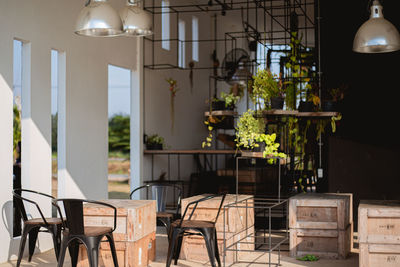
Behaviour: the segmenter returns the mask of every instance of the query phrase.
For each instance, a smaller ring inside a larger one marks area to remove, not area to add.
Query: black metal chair
[[[19,250],[18,258],[16,267],[19,267],[21,262],[24,250],[27,237],[29,234],[29,254],[28,261],[30,262],[35,249],[35,246],[39,232],[47,232],[52,234],[53,241],[56,258],[58,259],[60,248],[61,239],[62,221],[60,218],[45,217],[37,202],[33,201],[33,200],[22,195],[28,194],[34,196],[42,196],[47,198],[54,199],[55,198],[44,193],[39,192],[25,189],[14,189],[13,194],[16,206],[20,213],[23,221],[23,228]],[[33,218],[29,219],[27,215],[25,206],[24,202],[26,202],[30,205],[34,205],[37,209],[40,215],[40,218]],[[45,228],[45,230],[41,230],[41,228]]]
[[[180,218],[180,211],[182,194],[182,190],[178,185],[171,184],[164,182],[154,182],[139,187],[133,190],[130,194],[131,200],[134,193],[141,190],[146,190],[146,198],[149,199],[156,200],[157,210],[157,221],[161,222],[165,226],[168,234],[170,227],[171,223],[175,220]],[[172,199],[173,201],[172,207],[167,207],[169,206],[167,202]]]
[[[215,225],[219,216],[226,194],[214,194],[202,198],[196,201],[190,202],[186,207],[181,219],[174,221],[171,226],[169,237],[169,243],[166,267],[171,265],[172,257],[175,261],[174,264],[177,265],[182,243],[183,236],[194,235],[200,235],[204,238],[211,266],[215,267],[215,258],[219,267],[220,267],[221,263],[219,255],[216,229]],[[212,199],[217,197],[221,197],[221,201],[214,221],[191,220],[199,203],[205,201]],[[186,220],[185,218],[189,208],[193,208]]]
[[[97,267],[98,265],[99,249],[101,240],[106,237],[110,245],[111,253],[113,258],[114,266],[118,267],[118,263],[113,235],[113,232],[116,227],[117,209],[113,206],[107,203],[92,200],[80,199],[54,199],[53,204],[57,209],[63,222],[63,231],[62,233],[63,237],[58,262],[58,267],[63,267],[66,250],[68,247],[70,255],[72,267],[76,267],[79,253],[79,244],[84,244],[87,249],[88,258],[90,267]],[[91,226],[84,226],[83,203],[91,203],[104,206],[109,208],[114,209],[114,223],[113,227]],[[58,202],[63,202],[66,220],[64,219]]]

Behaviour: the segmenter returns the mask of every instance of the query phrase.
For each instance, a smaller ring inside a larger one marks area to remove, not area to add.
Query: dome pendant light
[[[89,36],[94,37],[100,37],[115,36],[120,35],[123,31],[123,27],[121,19],[118,13],[108,4],[108,0],[88,0],[85,6],[81,11],[76,22],[75,33],[79,35]]]
[[[150,14],[138,5],[139,0],[127,0],[126,6],[120,11],[120,16],[122,20],[124,33],[123,35],[128,36],[144,36],[153,34],[152,26],[152,18]]]
[[[378,0],[374,0],[371,9],[371,14],[369,20],[364,23],[358,30],[354,39],[353,44],[353,51],[360,53],[382,53],[396,51],[400,49],[400,37],[399,33],[394,25],[384,18],[383,13],[383,8]]]

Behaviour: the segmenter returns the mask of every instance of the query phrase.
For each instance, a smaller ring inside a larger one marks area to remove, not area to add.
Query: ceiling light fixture
[[[94,37],[102,37],[115,36],[120,35],[123,31],[123,27],[121,19],[117,12],[108,4],[108,0],[88,0],[85,5],[85,6],[81,11],[76,22],[75,33],[79,35],[89,36]]]
[[[378,0],[374,0],[370,9],[371,11],[369,20],[364,23],[358,30],[354,39],[353,44],[353,51],[360,53],[382,53],[396,51],[400,49],[400,37],[399,33],[394,25],[384,18],[383,13],[383,8]]]
[[[124,32],[123,35],[128,36],[144,36],[153,34],[152,26],[152,19],[150,14],[139,6],[139,0],[127,0],[126,6],[120,11],[120,16],[123,24],[123,28]]]

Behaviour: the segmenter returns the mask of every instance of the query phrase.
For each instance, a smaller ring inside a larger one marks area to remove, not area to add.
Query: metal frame
[[[249,220],[247,217],[248,212],[246,212],[245,225],[245,229],[234,235],[245,233],[244,237],[234,242],[228,246],[226,241],[225,216],[223,221],[224,225],[223,238],[224,239],[223,266],[226,267],[226,252],[231,251],[236,252],[235,256],[236,262],[234,262],[228,266],[232,266],[237,263],[245,263],[268,264],[268,266],[280,266],[281,250],[281,245],[289,241],[288,218],[288,199],[280,200],[265,198],[260,198],[250,197],[224,206],[224,213],[228,212],[229,208],[236,208],[253,209],[268,215],[268,228],[260,230],[255,229],[253,234],[248,230],[255,225],[249,225]],[[286,218],[285,229],[281,231],[277,230],[272,230],[272,217],[275,210],[282,209]],[[255,260],[240,260],[237,252],[246,253],[248,252],[253,253],[256,251],[263,252],[262,255],[257,256]],[[240,249],[240,244],[254,244],[255,246],[255,250],[244,249]],[[272,254],[274,251],[278,251],[278,262],[272,262]],[[268,261],[264,262],[256,261],[263,255],[268,254]],[[255,242],[244,241],[249,238]],[[262,233],[261,240],[257,233]],[[273,238],[272,234],[281,235]],[[253,200],[251,205],[248,204],[249,200]]]

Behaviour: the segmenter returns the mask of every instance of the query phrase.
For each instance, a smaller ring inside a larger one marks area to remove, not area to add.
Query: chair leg
[[[38,234],[40,227],[33,227],[29,232],[29,244],[28,242],[29,248],[29,253],[28,262],[30,262],[34,253],[36,241],[37,241]]]
[[[72,267],[76,267],[77,265],[79,253],[79,244],[78,240],[74,240],[69,243],[68,248],[71,260],[71,265]]]
[[[61,225],[52,225],[52,227],[48,230],[51,232],[52,236],[54,249],[57,261],[58,259],[61,243]]]
[[[102,240],[103,236],[97,236],[95,237],[87,237],[84,241],[86,245],[87,249],[88,258],[90,267],[98,267],[98,263],[99,251],[100,241]]]
[[[22,234],[20,244],[18,258],[16,267],[19,267],[21,262],[24,251],[26,241],[28,233],[31,228],[28,226],[24,225]]]
[[[205,243],[207,250],[211,266],[214,267],[216,267],[214,257],[215,259],[215,253],[214,244],[213,233],[214,229],[212,228],[206,228],[201,230],[202,235],[205,241]]]
[[[64,235],[62,240],[59,254],[57,267],[63,267],[64,260],[69,241],[69,237]]]
[[[183,233],[179,235],[178,234],[177,240],[176,247],[174,251],[174,264],[176,265],[178,264],[178,260],[179,258],[182,245],[183,239]]]
[[[218,243],[216,230],[214,230],[214,245],[215,257],[217,261],[219,267],[221,267],[221,264],[219,252]]]
[[[176,249],[176,245],[177,239],[180,233],[180,231],[174,228],[175,229],[171,229],[172,233],[171,232],[171,237],[169,241],[168,252],[167,256],[166,267],[170,267],[172,259],[174,255]]]
[[[119,267],[118,262],[118,260],[116,252],[114,240],[113,235],[111,232],[110,234],[106,235],[107,238],[109,242],[112,255],[114,264],[115,267]]]

